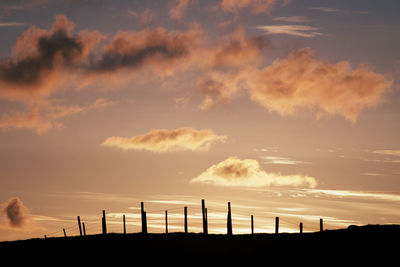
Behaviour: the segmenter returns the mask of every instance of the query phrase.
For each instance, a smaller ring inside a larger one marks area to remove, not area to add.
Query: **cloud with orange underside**
[[[251,159],[240,159],[236,157],[230,157],[223,161],[213,165],[198,176],[194,178],[189,182],[193,183],[208,184],[217,186],[232,187],[255,188],[273,186],[286,186],[303,187],[316,188],[317,182],[314,177],[297,174],[289,175],[282,175],[281,173],[267,172],[263,170],[257,160]]]
[[[154,129],[144,134],[131,137],[124,137],[116,136],[108,137],[101,145],[101,146],[118,148],[127,151],[127,150],[148,151],[157,153],[161,153],[181,151],[207,151],[215,144],[225,142],[228,137],[217,135],[211,130],[207,129],[199,130],[189,127],[184,127],[173,130],[163,129]]]

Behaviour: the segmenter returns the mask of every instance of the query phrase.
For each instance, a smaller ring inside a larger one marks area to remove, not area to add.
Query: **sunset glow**
[[[183,232],[183,211],[187,207],[190,232],[202,232],[201,199],[208,207],[209,233],[226,233],[228,201],[232,208],[233,234],[250,233],[250,217],[254,216],[255,232],[274,233],[275,217],[280,217],[281,232],[298,232],[301,221],[305,232],[319,231],[319,219],[323,218],[326,229],[344,228],[352,224],[400,224],[400,95],[399,91],[400,59],[400,2],[384,0],[326,1],[284,0],[168,0],[164,1],[90,0],[23,0],[19,1],[0,1],[0,95],[0,241],[44,237],[63,236],[63,228],[71,235],[78,235],[77,216],[86,224],[88,234],[100,234],[102,210],[106,210],[109,232],[122,233],[122,219],[125,215],[128,232],[141,232],[141,201],[146,208],[149,232],[165,233],[165,213],[167,209],[169,232]]]

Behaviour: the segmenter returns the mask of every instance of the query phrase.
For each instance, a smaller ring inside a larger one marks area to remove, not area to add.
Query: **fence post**
[[[102,213],[103,213],[102,222],[102,231],[103,235],[107,234],[106,219],[105,210],[103,210]]]
[[[165,229],[167,235],[168,233],[168,213],[166,209],[165,211]]]
[[[82,222],[83,231],[83,235],[86,236],[86,233],[85,224],[86,223]]]
[[[251,234],[254,234],[254,219],[252,214],[251,217]]]
[[[126,226],[125,213],[123,216],[123,231],[125,235],[126,233]]]
[[[187,213],[187,208],[185,205],[184,210],[184,232],[187,233],[188,233],[188,228]]]
[[[66,232],[64,227],[63,229],[64,237],[67,237]]]
[[[323,232],[323,220],[324,219],[320,218],[320,232]]]
[[[205,208],[205,202],[203,198],[202,200],[202,210],[203,226],[203,232],[204,234],[208,234],[208,230],[207,213],[207,208]]]
[[[141,209],[142,225],[142,233],[147,234],[147,219],[146,212],[144,210],[144,204],[145,203],[141,202]]]
[[[82,236],[82,228],[80,218],[80,216],[77,216],[77,219],[79,228],[80,236]]]
[[[228,208],[227,223],[227,233],[228,235],[232,235],[232,225],[231,210],[231,206],[229,201],[228,203]]]
[[[300,234],[304,233],[303,232],[303,224],[304,223],[300,222]]]
[[[279,232],[279,217],[276,217],[275,222],[275,234],[278,234]]]

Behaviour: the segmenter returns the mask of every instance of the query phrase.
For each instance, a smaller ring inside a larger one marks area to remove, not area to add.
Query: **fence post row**
[[[232,235],[232,225],[231,210],[231,206],[229,201],[228,203],[228,208],[227,223],[227,233],[228,235]]]

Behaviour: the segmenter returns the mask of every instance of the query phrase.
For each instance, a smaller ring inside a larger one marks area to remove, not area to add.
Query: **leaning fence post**
[[[184,232],[187,233],[188,233],[188,228],[187,213],[187,208],[185,205],[184,210]]]
[[[82,236],[82,228],[80,218],[80,216],[77,216],[77,219],[79,228],[80,236]]]
[[[64,227],[63,229],[64,237],[67,237],[66,232]]]
[[[276,217],[275,222],[275,234],[278,234],[279,232],[279,217]]]
[[[227,233],[228,235],[232,235],[232,225],[231,210],[231,206],[229,201],[228,203],[228,208],[227,223]]]
[[[324,231],[323,230],[323,220],[324,219],[320,218],[320,232]]]
[[[85,224],[86,223],[82,222],[83,231],[83,235],[86,236],[86,233]]]

